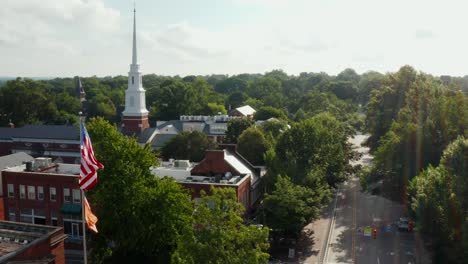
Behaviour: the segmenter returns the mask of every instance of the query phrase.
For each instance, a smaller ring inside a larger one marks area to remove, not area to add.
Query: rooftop
[[[58,227],[39,225],[4,221],[0,221],[0,263],[10,260],[17,255],[38,243],[50,237],[55,237],[51,239],[51,243],[59,242],[65,238],[66,236],[59,232],[63,228]]]
[[[0,170],[10,167],[14,167],[22,164],[23,162],[30,161],[34,160],[35,159],[31,156],[23,152],[20,152],[0,157]]]
[[[74,126],[58,125],[25,125],[27,126],[16,128],[0,128],[0,139],[13,139],[26,138],[56,140],[70,140],[79,141],[79,128]]]
[[[161,178],[167,176],[172,178],[178,182],[182,183],[199,184],[218,185],[223,186],[235,186],[239,185],[248,177],[244,177],[251,174],[248,173],[239,175],[233,175],[229,172],[222,175],[221,174],[209,176],[205,175],[191,175],[191,171],[194,166],[187,160],[175,160],[168,162],[163,162],[161,166],[152,168],[151,170],[154,175]]]
[[[37,158],[24,164],[12,167],[6,168],[2,171],[23,172],[38,173],[42,173],[62,175],[79,175],[80,171],[80,165],[78,164],[54,163],[52,163],[51,158]]]
[[[245,116],[249,116],[254,114],[256,111],[255,109],[248,105],[244,105],[246,106],[242,106],[234,109],[236,110],[240,113]]]

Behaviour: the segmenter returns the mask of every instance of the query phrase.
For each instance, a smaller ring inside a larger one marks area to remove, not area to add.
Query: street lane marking
[[[358,184],[354,180],[354,186],[353,205],[353,223],[352,242],[352,259],[353,263],[356,263],[356,234],[355,236],[356,230],[356,211],[357,189]]]
[[[328,255],[329,247],[331,244],[330,242],[331,236],[333,232],[336,216],[336,209],[338,197],[338,193],[340,193],[341,186],[338,186],[338,189],[336,194],[334,203],[332,219],[331,218],[330,228],[325,243],[326,247],[325,248],[324,254],[321,260],[319,258],[319,263],[328,263]]]

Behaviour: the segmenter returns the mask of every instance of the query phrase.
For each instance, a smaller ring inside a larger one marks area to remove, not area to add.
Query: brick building
[[[81,200],[81,194],[78,183],[79,175],[79,164],[74,164],[52,163],[50,158],[36,158],[34,161],[18,166],[5,169],[1,172],[3,195],[0,196],[0,211],[4,211],[4,216],[6,220],[26,223],[56,226],[64,227],[64,233],[68,235],[67,242],[74,243],[72,242],[81,243],[83,231],[82,229]]]
[[[36,225],[31,224],[0,221],[0,263],[8,263],[12,264],[17,263],[57,264],[65,264],[64,249],[64,240],[67,236],[63,234],[63,229],[59,227]]]
[[[80,153],[79,128],[74,126],[56,125],[27,125],[20,128],[8,128],[4,127],[0,128],[0,156],[23,152],[35,157],[50,157],[54,160],[58,160],[67,163],[79,163]]]
[[[236,151],[225,149],[223,150],[211,150],[207,151],[205,157],[201,162],[193,167],[189,161],[183,160],[178,160],[163,163],[163,166],[153,169],[152,172],[159,177],[169,176],[173,178],[182,185],[191,190],[192,199],[196,199],[200,197],[201,189],[208,193],[211,187],[234,188],[235,190],[238,202],[242,203],[246,209],[247,213],[256,207],[263,192],[261,181],[261,176],[263,176],[261,169],[253,166],[240,155]]]

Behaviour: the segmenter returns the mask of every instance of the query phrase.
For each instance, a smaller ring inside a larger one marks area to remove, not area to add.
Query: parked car
[[[414,222],[405,217],[400,217],[398,221],[397,222],[397,226],[399,230],[410,231],[412,231],[414,226]]]

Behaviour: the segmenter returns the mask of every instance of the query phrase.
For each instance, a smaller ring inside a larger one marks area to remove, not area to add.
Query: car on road
[[[412,221],[405,217],[400,217],[398,221],[397,222],[397,226],[399,230],[410,231],[412,231],[414,225]]]

